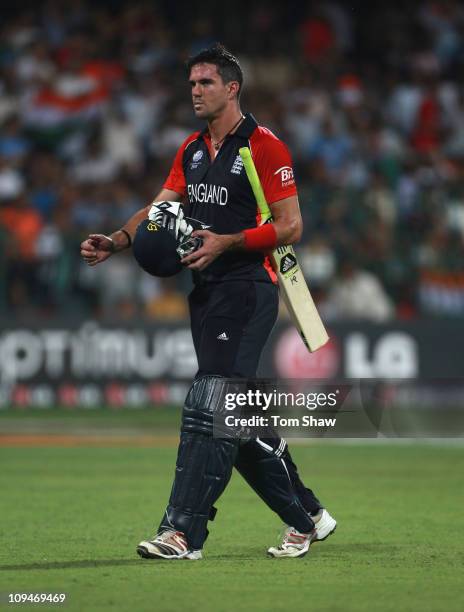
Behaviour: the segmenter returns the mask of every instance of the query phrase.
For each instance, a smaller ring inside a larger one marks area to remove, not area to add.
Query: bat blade
[[[276,249],[272,254],[272,263],[278,278],[281,295],[293,322],[309,351],[314,352],[327,343],[329,337],[315,305],[300,267],[294,250],[290,245]]]
[[[312,298],[299,264],[294,250],[292,246],[281,246],[273,251],[271,258],[274,269],[278,278],[281,295],[294,325],[298,330],[303,341],[310,352],[314,352],[327,343],[329,337]],[[243,147],[239,151],[249,181],[256,199],[261,215],[262,224],[272,220],[271,212],[265,198],[261,183],[258,175],[249,148]]]

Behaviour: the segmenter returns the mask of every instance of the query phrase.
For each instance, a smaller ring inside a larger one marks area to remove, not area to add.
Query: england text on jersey
[[[228,198],[228,191],[226,187],[216,185],[201,183],[196,184],[187,184],[187,190],[189,202],[192,204],[197,203],[207,203],[218,204],[223,206],[227,204]]]

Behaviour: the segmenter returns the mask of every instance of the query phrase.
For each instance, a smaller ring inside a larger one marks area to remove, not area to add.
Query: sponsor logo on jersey
[[[243,168],[243,162],[240,155],[237,155],[237,156],[234,161],[231,171],[231,173],[238,175],[240,175]]]
[[[226,332],[223,332],[217,336],[217,338],[218,340],[227,341],[229,340],[229,338]]]
[[[290,166],[283,166],[274,172],[274,176],[280,174],[282,187],[284,187],[295,184],[293,170]]]
[[[228,191],[226,187],[218,185],[210,185],[202,183],[187,185],[187,190],[190,203],[209,203],[222,205],[226,205],[228,200]]]
[[[159,227],[157,224],[151,221],[147,224],[147,230],[150,231],[158,231]]]

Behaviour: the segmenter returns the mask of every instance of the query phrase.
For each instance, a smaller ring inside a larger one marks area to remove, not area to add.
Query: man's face
[[[216,65],[207,63],[200,63],[193,66],[190,73],[189,80],[191,86],[193,106],[195,114],[200,119],[210,120],[220,115],[228,103],[231,98],[231,92],[235,82],[224,84],[221,77],[218,72]]]

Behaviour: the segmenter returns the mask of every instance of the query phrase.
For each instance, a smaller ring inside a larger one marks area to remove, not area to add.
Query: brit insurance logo
[[[199,150],[194,153],[194,154],[192,158],[192,162],[190,165],[190,169],[193,170],[197,168],[201,163],[203,156],[203,150]]]
[[[243,163],[242,159],[240,155],[237,155],[234,161],[233,165],[231,169],[231,173],[238,175],[240,175],[243,168]]]
[[[274,176],[280,174],[282,186],[283,187],[289,186],[294,184],[294,176],[293,169],[289,166],[283,166],[274,172]]]

